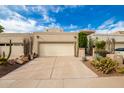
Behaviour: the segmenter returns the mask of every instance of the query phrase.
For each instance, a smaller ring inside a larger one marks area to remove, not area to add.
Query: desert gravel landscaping
[[[92,65],[90,61],[83,62],[85,65],[95,73],[99,76],[97,77],[104,77],[117,76],[124,76],[124,74],[119,73],[117,72],[113,72],[108,74],[104,74],[100,71],[99,71],[94,67]]]

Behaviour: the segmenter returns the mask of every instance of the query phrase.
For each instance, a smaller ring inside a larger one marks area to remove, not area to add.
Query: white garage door
[[[115,49],[118,48],[124,48],[124,44],[115,44]]]
[[[40,43],[39,48],[40,49],[39,54],[41,56],[74,56],[74,43]]]

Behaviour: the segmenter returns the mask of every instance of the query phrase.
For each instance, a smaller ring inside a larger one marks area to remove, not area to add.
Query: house
[[[37,53],[40,57],[45,56],[78,56],[78,33],[74,32],[63,32],[62,30],[56,29],[50,29],[49,31],[49,28],[46,32],[42,32],[26,33],[1,33],[0,36],[0,53],[3,53],[4,50],[6,54],[8,54],[9,48],[9,40],[12,40],[12,50],[11,57],[17,57],[21,55],[23,55],[23,42],[24,38],[28,38],[32,37],[33,39],[33,52]]]
[[[124,34],[124,31],[115,31],[111,34]]]
[[[97,38],[102,40],[106,40],[105,41],[109,38],[110,39],[114,38],[115,40],[115,49],[118,48],[124,48],[124,31],[115,31],[114,33],[106,34],[99,34],[95,33],[88,36],[89,37],[93,38],[91,39],[96,39]]]

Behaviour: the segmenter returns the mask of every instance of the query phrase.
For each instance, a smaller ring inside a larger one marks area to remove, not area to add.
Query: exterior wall
[[[63,32],[63,30],[61,29],[54,28],[52,29],[46,29],[46,32]]]
[[[118,34],[116,35],[112,34],[106,35],[108,34],[90,34],[92,35],[88,35],[91,36],[94,40],[97,36],[99,39],[106,40],[108,38],[113,38],[117,41],[115,42],[124,42],[124,35],[122,34]]]
[[[34,33],[1,33],[0,36],[0,44],[8,44],[10,39],[11,41],[12,39],[12,43],[15,44],[23,44],[23,39],[26,38],[33,37],[33,52],[38,53],[39,49],[39,43],[48,42],[57,42],[62,43],[60,42],[67,43],[74,43],[75,51],[75,56],[78,56],[78,33],[70,32],[36,32]],[[7,50],[5,46],[4,46],[0,46],[3,50],[3,47],[5,48],[4,50]],[[17,50],[20,52],[23,50],[19,49]]]
[[[77,56],[82,57],[85,55],[85,48],[79,48],[79,55]]]
[[[31,36],[31,34],[27,33],[1,33],[0,36],[0,43],[9,43],[9,40],[12,40],[12,43],[23,43],[23,39]]]
[[[111,34],[124,34],[124,31],[115,31]]]
[[[30,37],[32,35],[28,33],[1,33],[0,36],[0,44],[3,44],[5,44],[1,46],[1,45],[0,46],[0,52],[2,55],[3,50],[7,56],[9,51],[9,46],[6,46],[7,43],[8,45],[10,40],[11,40],[13,45],[12,44],[12,49],[11,58],[16,57],[20,57],[18,56],[23,55],[23,39],[26,38]],[[18,50],[18,54],[17,52]]]
[[[21,55],[23,55],[23,46],[19,45],[21,46],[12,46],[12,50],[10,58],[16,58],[20,56]],[[6,56],[9,54],[9,46],[0,46],[0,52],[1,54],[3,50],[4,51]],[[18,52],[17,53],[17,51],[18,51]]]
[[[115,48],[124,48],[124,34],[118,34],[114,35],[116,34],[112,34],[106,35],[108,34],[92,34],[88,36],[92,36],[90,37],[95,40],[97,36],[99,38],[97,39],[105,40],[106,42],[107,38],[114,38],[115,40]]]
[[[62,43],[67,42],[71,42],[75,44],[75,56],[77,56],[77,52],[78,48],[77,50],[78,47],[78,33],[72,33],[68,32],[70,33],[66,32],[45,32],[39,33],[41,32],[37,33],[39,32],[35,33],[34,33],[33,37],[34,35],[34,44],[35,42],[33,49],[34,52],[37,53],[38,53],[39,47],[38,48],[39,44],[39,43],[48,42],[64,42]],[[75,38],[76,36],[77,38]]]

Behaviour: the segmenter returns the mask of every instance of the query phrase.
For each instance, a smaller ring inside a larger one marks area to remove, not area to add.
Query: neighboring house
[[[88,36],[89,37],[93,38],[91,39],[96,39],[97,38],[103,40],[105,40],[106,41],[109,37],[110,39],[113,38],[115,39],[115,49],[118,48],[124,48],[124,31],[116,31],[116,32],[108,34],[97,34],[95,33]]]
[[[30,37],[32,35],[28,33],[0,33],[0,53],[3,53],[3,50],[7,56],[8,55],[9,49],[9,41],[12,40],[12,48],[11,57],[17,57],[23,54],[23,39],[26,38]]]
[[[124,34],[124,31],[115,31],[111,34]]]
[[[33,52],[37,53],[38,55],[42,57],[43,56],[78,56],[78,33],[74,32],[62,32],[64,31],[57,29],[59,30],[55,29],[57,30],[52,29],[54,30],[47,30],[47,32],[43,32],[27,33],[1,33],[0,36],[0,52],[1,54],[4,50],[7,55],[8,51],[9,48],[8,46],[9,44],[9,40],[11,39],[13,44],[12,47],[12,53],[11,57],[17,57],[21,55],[23,55],[23,42],[24,38],[28,38],[33,37]]]

